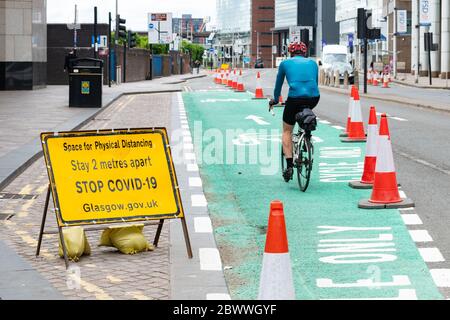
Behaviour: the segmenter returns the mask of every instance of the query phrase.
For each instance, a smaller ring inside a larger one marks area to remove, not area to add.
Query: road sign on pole
[[[172,13],[148,13],[148,44],[169,44],[173,42],[172,23]]]

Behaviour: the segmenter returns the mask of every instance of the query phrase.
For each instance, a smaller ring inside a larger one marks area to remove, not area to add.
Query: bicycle
[[[298,125],[298,132],[292,134],[293,150],[293,159],[294,169],[297,169],[297,176],[299,187],[302,192],[306,192],[309,185],[314,159],[314,147],[312,141],[312,131],[316,130],[317,123],[315,115],[310,108],[306,108],[301,112],[296,114],[296,121]],[[281,154],[281,161],[282,171],[284,171],[286,167],[286,161],[282,147]],[[273,114],[273,105],[268,108]]]

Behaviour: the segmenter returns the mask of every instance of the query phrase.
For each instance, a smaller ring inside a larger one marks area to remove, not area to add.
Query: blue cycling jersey
[[[289,92],[288,97],[295,98],[311,98],[320,96],[318,85],[318,67],[316,62],[310,59],[305,58],[301,56],[296,56],[282,62],[279,67],[274,93],[274,99],[276,103],[278,103],[285,76],[289,85]]]

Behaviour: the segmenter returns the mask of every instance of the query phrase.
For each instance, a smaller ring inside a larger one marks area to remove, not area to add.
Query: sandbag
[[[82,255],[91,255],[91,249],[86,236],[84,229],[78,226],[76,227],[63,228],[62,231],[63,236],[68,258],[69,260],[77,263]],[[61,241],[59,241],[59,253],[60,257],[64,257]]]
[[[146,240],[143,234],[143,230],[144,226],[142,223],[137,225],[126,225],[112,226],[104,230],[101,236],[100,242],[99,246],[106,246],[115,247],[121,252],[125,254],[135,254],[146,251],[153,251],[154,247]]]

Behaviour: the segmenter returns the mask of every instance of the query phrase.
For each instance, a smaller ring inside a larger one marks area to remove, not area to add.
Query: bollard
[[[335,81],[334,85],[336,88],[340,88],[340,77],[339,70],[335,70],[334,77],[334,81]]]
[[[348,89],[349,80],[348,82],[349,76],[348,71],[345,71],[344,74],[344,79],[343,86],[344,84],[344,89]]]

